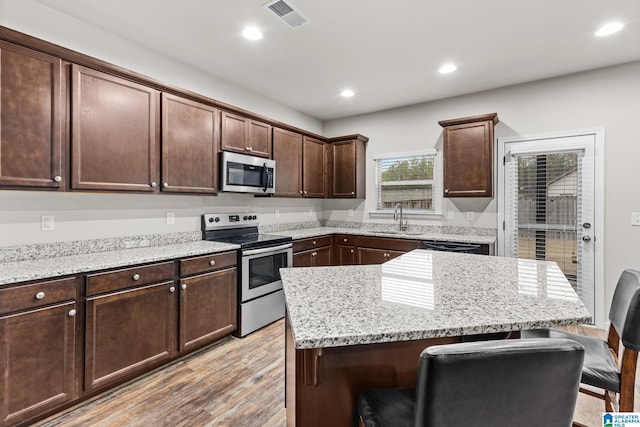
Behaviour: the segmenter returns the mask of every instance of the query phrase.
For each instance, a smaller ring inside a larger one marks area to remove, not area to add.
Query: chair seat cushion
[[[360,395],[358,401],[358,411],[364,422],[366,427],[410,427],[414,425],[414,415],[415,389],[366,389]]]
[[[584,355],[584,360],[581,383],[616,392],[620,392],[620,374],[606,342],[602,339],[580,335],[573,334],[562,331],[550,329],[539,329],[537,330],[526,330],[521,332],[521,338],[566,338],[571,339],[579,343],[585,348]]]

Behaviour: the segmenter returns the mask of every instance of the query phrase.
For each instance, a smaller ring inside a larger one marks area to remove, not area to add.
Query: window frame
[[[430,182],[432,186],[432,204],[433,210],[429,210],[405,208],[402,215],[409,217],[436,218],[442,217],[442,201],[443,197],[442,188],[442,156],[438,156],[438,150],[434,149],[428,149],[415,152],[389,153],[380,154],[373,157],[374,162],[375,194],[374,210],[369,212],[369,217],[386,217],[393,216],[394,209],[390,208],[380,208],[381,187],[379,170],[380,166],[379,161],[406,158],[428,156],[433,158],[433,178],[430,180],[408,181],[396,181],[399,182]]]

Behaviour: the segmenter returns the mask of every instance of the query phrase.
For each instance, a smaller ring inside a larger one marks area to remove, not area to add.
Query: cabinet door
[[[493,197],[492,169],[493,165],[492,151],[493,141],[493,123],[489,121],[461,124],[444,128],[443,139],[444,163],[444,197]]]
[[[243,116],[223,111],[221,114],[221,150],[241,153],[250,155],[271,158],[271,137],[272,129],[271,125],[257,121],[255,121]]]
[[[338,253],[337,254],[337,265],[356,265],[356,250],[354,246],[350,246],[338,245],[337,248]]]
[[[215,194],[217,185],[217,164],[218,110],[209,106],[184,99],[173,95],[162,94],[162,191],[193,193],[202,193]]]
[[[278,128],[273,128],[273,158],[276,162],[276,196],[295,197],[302,197],[302,192],[301,182],[302,174],[302,135],[286,130]]]
[[[176,320],[175,309],[175,290],[173,282],[162,282],[129,290],[88,298],[86,302],[85,381],[85,390],[92,390],[131,376],[170,358],[175,352]]]
[[[59,188],[63,182],[63,178],[61,162],[62,158],[63,82],[61,78],[61,60],[57,58],[11,44],[0,41],[0,186]]]
[[[138,84],[84,67],[73,65],[72,70],[72,188],[77,189],[106,190],[121,190],[155,192],[159,176],[159,92]]]
[[[382,264],[388,260],[387,255],[387,251],[382,249],[367,248],[357,247],[358,261],[358,265]]]
[[[324,155],[324,142],[308,137],[303,137],[303,193],[304,197],[317,197],[321,198],[325,196]]]
[[[331,197],[340,198],[356,198],[356,184],[358,173],[356,161],[356,145],[355,141],[347,141],[345,142],[336,142],[331,145],[332,154],[331,159],[331,168],[332,172],[331,187]],[[360,179],[364,179],[364,173],[363,177]]]
[[[249,154],[262,157],[271,158],[272,152],[272,126],[268,124],[252,120],[248,120],[247,139],[247,144],[250,149]]]
[[[294,253],[293,256],[293,267],[309,267],[313,266],[313,258],[311,254],[314,251],[304,251],[306,252]]]
[[[313,264],[315,266],[328,266],[332,265],[332,250],[331,246],[326,246],[328,247],[323,247],[316,250],[312,252]]]
[[[236,329],[236,313],[237,299],[236,295],[237,283],[237,268],[231,268],[225,270],[204,274],[186,279],[180,280],[180,328],[179,347],[180,351],[190,351],[195,348],[203,346],[229,334]]]
[[[3,426],[27,420],[56,407],[71,401],[76,397],[74,382],[75,370],[75,356],[76,306],[74,301],[7,316],[0,317],[0,387],[2,395],[0,414]]]

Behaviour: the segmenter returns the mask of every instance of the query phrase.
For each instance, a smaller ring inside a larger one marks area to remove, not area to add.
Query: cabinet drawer
[[[352,246],[356,244],[356,236],[352,235],[348,235],[338,234],[339,235],[334,235],[334,243],[338,245]]]
[[[323,236],[319,237],[293,241],[293,251],[294,253],[311,249],[331,245],[332,241],[331,236]]]
[[[109,271],[104,273],[92,274],[86,276],[86,295],[90,296],[102,293],[114,291],[140,285],[168,280],[172,280],[174,272],[174,262],[165,262],[156,264]]]
[[[180,260],[180,276],[187,276],[220,269],[236,265],[237,261],[237,256],[236,252],[225,252],[227,253],[213,254],[185,259]]]
[[[59,302],[70,300],[75,300],[77,296],[77,280],[75,276],[70,278],[47,281],[25,285],[20,285],[12,288],[0,290],[0,314],[43,306]]]
[[[403,251],[407,252],[416,249],[420,249],[422,245],[421,241],[415,240],[389,238],[359,236],[357,240],[357,247],[375,248],[379,249]]]

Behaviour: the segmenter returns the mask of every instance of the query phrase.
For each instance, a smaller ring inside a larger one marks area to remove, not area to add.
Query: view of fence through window
[[[552,154],[518,156],[518,193],[517,210],[518,238],[517,245],[519,258],[555,261],[573,286],[577,287],[577,280],[579,256],[577,252],[577,235],[576,220],[578,216],[578,153],[554,153]]]
[[[434,155],[420,155],[416,156],[410,156],[376,159],[378,191],[378,209],[393,209],[397,204],[401,204],[404,209],[409,209],[433,211],[433,203]]]

